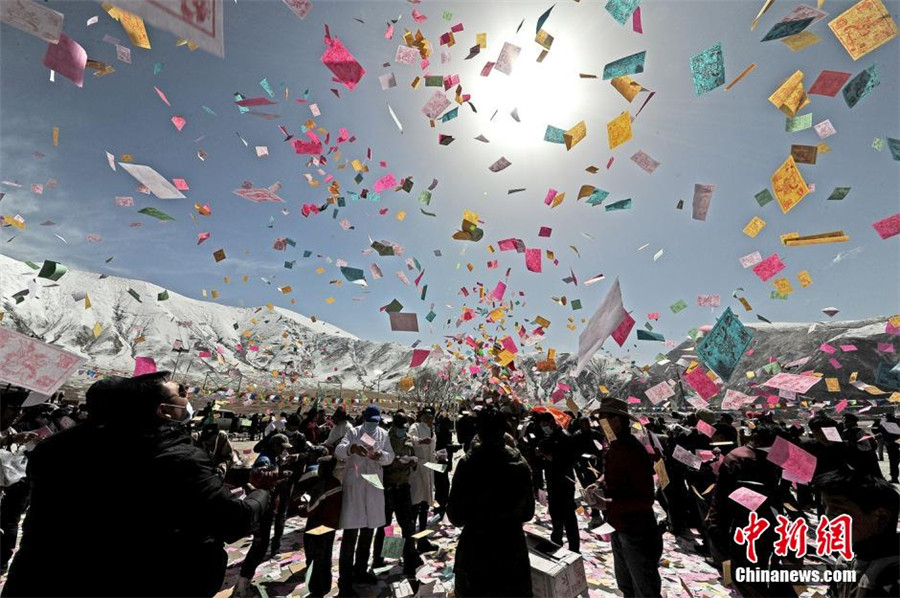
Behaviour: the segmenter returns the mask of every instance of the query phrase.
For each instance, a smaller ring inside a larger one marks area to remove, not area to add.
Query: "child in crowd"
[[[342,508],[342,484],[334,475],[335,459],[331,455],[318,459],[318,476],[308,480],[311,486],[307,493],[309,498],[300,505],[300,515],[307,518],[304,536],[304,549],[307,567],[312,569],[308,587],[312,598],[324,597],[332,588],[332,550]],[[319,533],[322,525],[330,529],[324,533]]]

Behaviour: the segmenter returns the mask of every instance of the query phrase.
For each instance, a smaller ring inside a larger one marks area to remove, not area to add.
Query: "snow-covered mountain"
[[[137,355],[153,357],[159,369],[174,370],[196,384],[207,382],[209,386],[234,386],[239,373],[244,387],[251,382],[272,390],[285,380],[294,391],[315,389],[318,384],[340,383],[344,388],[397,393],[400,378],[415,376],[418,395],[438,399],[477,392],[481,384],[467,382],[473,377],[462,369],[467,362],[435,348],[422,368],[409,369],[413,348],[395,343],[380,343],[363,340],[333,325],[278,307],[241,308],[188,298],[148,282],[69,269],[56,281],[38,276],[40,266],[0,255],[0,310],[5,313],[1,325],[49,342],[86,357],[88,366],[105,372],[132,373]],[[534,356],[521,356],[517,365],[526,374],[522,391],[530,399],[549,396],[575,362],[575,356],[564,353],[557,356],[558,371],[536,373]],[[579,379],[578,387],[591,388],[614,378],[622,384],[631,375],[626,363],[598,355]]]
[[[368,342],[330,324],[280,308],[240,308],[192,299],[143,281],[69,270],[57,281],[37,277],[38,271],[28,264],[0,255],[0,298],[5,316],[0,325],[28,334],[87,357],[89,366],[111,371],[132,372],[136,356],[152,356],[160,369],[173,369],[177,358],[179,371],[196,380],[207,375],[226,378],[238,369],[248,382],[267,380],[270,387],[278,383],[271,372],[286,372],[308,388],[319,382],[339,381],[348,388],[388,388],[407,372],[413,350],[400,344]],[[429,357],[429,365],[438,365],[440,354]],[[169,297],[161,301],[159,297],[164,291]],[[187,350],[179,356],[177,345]]]

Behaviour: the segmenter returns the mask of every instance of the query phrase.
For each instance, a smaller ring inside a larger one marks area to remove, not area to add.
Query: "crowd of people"
[[[333,592],[332,551],[340,529],[337,596],[355,596],[360,586],[377,583],[391,556],[397,556],[413,588],[424,556],[440,548],[428,539],[435,523],[445,518],[461,529],[453,563],[455,596],[532,596],[528,541],[523,526],[535,517],[537,504],[546,505],[553,545],[579,554],[581,530],[606,528],[613,556],[615,584],[624,596],[662,596],[661,563],[664,533],[673,533],[682,549],[702,554],[728,578],[737,567],[784,569],[803,567],[802,558],[773,549],[776,528],[787,516],[804,520],[812,531],[819,517],[852,516],[852,560],[823,558],[828,567],[856,569],[857,581],[831,585],[834,598],[900,596],[900,538],[898,534],[900,437],[893,412],[862,429],[857,415],[845,411],[838,422],[821,411],[803,423],[781,421],[769,413],[743,413],[741,421],[705,410],[637,418],[625,401],[607,396],[586,413],[539,407],[531,409],[490,389],[452,411],[428,407],[384,413],[373,403],[354,415],[339,407],[330,415],[319,406],[253,418],[254,461],[247,469],[214,418],[211,403],[195,415],[184,387],[170,381],[167,371],[130,378],[106,378],[91,386],[82,405],[21,407],[29,392],[15,388],[2,389],[2,538],[3,596],[212,596],[222,588],[227,562],[224,545],[252,535],[252,544],[241,565],[234,596],[249,596],[255,572],[267,556],[278,553],[288,516],[305,517],[303,540],[310,597]],[[779,437],[816,457],[813,482],[797,482],[767,456]],[[729,580],[743,596],[796,596],[791,583]],[[758,520],[766,520],[752,559],[738,538]],[[765,500],[753,510],[732,498],[739,489],[750,489]],[[388,551],[385,529],[396,521],[402,549]],[[879,462],[887,452],[891,480],[885,480]],[[23,514],[21,541],[13,554]]]

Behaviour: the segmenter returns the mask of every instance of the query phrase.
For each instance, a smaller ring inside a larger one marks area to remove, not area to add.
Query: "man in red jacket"
[[[606,512],[607,520],[615,530],[611,537],[617,585],[625,597],[659,597],[661,593],[661,580],[658,567],[662,551],[662,537],[653,509],[654,496],[653,467],[649,454],[639,440],[632,435],[627,402],[613,398],[605,398],[598,411],[604,433],[610,442],[605,461],[605,490],[598,507]]]

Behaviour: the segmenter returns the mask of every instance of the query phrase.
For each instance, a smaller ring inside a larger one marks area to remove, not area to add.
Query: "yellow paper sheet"
[[[899,29],[881,0],[862,0],[827,24],[853,60],[857,60],[896,37]]]
[[[755,238],[759,233],[766,225],[765,221],[758,217],[754,217],[744,228],[742,232],[751,238]]]
[[[487,33],[476,33],[476,43],[479,45],[480,49],[486,49],[487,45]]]
[[[789,156],[787,159],[773,174],[771,178],[771,184],[775,196],[783,213],[787,213],[794,207],[809,193],[809,189],[797,167],[793,157]]]
[[[614,149],[620,145],[632,139],[631,117],[629,111],[624,111],[616,118],[608,123],[607,127],[609,143],[609,149]]]
[[[790,282],[786,277],[782,277],[774,280],[774,284],[779,294],[783,295],[787,295],[792,294],[794,290]]]
[[[581,121],[564,133],[564,139],[567,150],[571,150],[576,145],[586,136],[586,125],[585,121]]]
[[[797,276],[799,282],[801,287],[805,288],[811,285],[812,283],[811,277],[808,271],[804,270],[799,272]]]
[[[800,33],[783,38],[779,41],[788,46],[794,53],[822,41],[821,37],[810,31],[802,31]]]
[[[108,13],[110,17],[120,22],[133,45],[143,49],[151,49],[149,38],[142,18],[134,14],[120,8],[104,3],[103,7]]]
[[[794,117],[798,111],[810,103],[810,100],[805,91],[803,83],[804,75],[802,71],[798,70],[781,84],[782,85],[769,97],[769,101],[789,117]]]
[[[840,392],[840,386],[838,378],[826,378],[825,380],[827,387],[828,392]]]
[[[641,85],[628,76],[621,76],[611,79],[611,85],[630,103],[640,92],[643,89]]]

